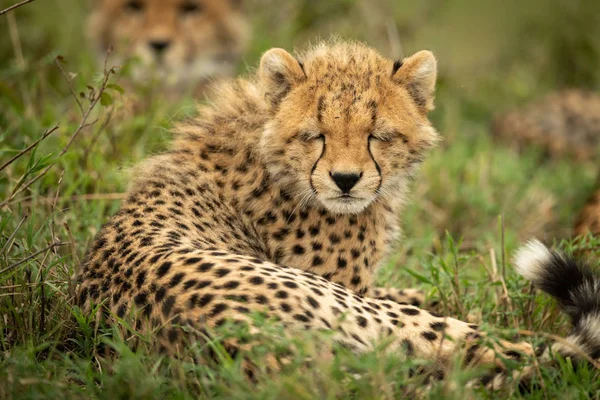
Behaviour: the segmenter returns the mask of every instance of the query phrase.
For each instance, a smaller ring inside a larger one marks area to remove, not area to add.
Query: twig
[[[0,171],[4,170],[5,168],[14,162],[14,161],[22,156],[29,151],[39,143],[51,134],[58,129],[59,125],[58,124],[53,127],[45,131],[43,135],[41,137],[26,148],[22,150],[12,158],[0,167]]]
[[[64,200],[73,201],[80,201],[109,200],[121,200],[126,197],[126,193],[94,193],[92,194],[75,195],[60,197],[59,196],[57,202],[66,201]],[[23,200],[19,204],[23,206],[28,206],[34,203],[49,204],[53,204],[54,198],[50,197],[36,198],[32,196],[21,199]]]
[[[75,241],[71,231],[67,223],[65,222],[64,221],[64,226],[69,236],[70,243],[72,248],[74,259],[75,257],[78,266],[81,265],[81,261],[77,253],[77,249]]]
[[[62,246],[63,246],[69,243],[63,242],[56,242],[51,244],[45,248],[9,266],[0,271],[0,275],[1,275],[10,270],[26,262],[42,253],[51,249],[55,247]]]
[[[86,166],[88,158],[91,151],[97,142],[101,134],[106,128],[111,121],[114,110],[114,105],[109,111],[104,121],[97,131],[92,136],[90,144],[84,149],[84,153],[82,157],[82,166]]]
[[[64,78],[67,83],[70,90],[80,110],[82,115],[84,115],[84,109],[82,104],[72,85],[72,78],[68,76],[66,72],[63,68],[59,57],[56,57],[55,60],[56,65],[57,65],[61,72]]]
[[[0,254],[4,254],[12,245],[12,242],[21,226],[25,221],[28,217],[28,215],[25,215],[19,222],[16,227],[13,231],[9,238],[8,238],[3,247],[0,251]]]
[[[25,0],[23,1],[22,1],[1,11],[0,10],[0,15],[3,15],[11,11],[24,5],[32,2],[36,0]]]

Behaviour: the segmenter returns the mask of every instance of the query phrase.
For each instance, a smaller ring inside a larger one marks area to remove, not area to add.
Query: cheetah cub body
[[[163,327],[156,340],[169,351],[177,351],[189,336],[178,327],[186,324],[199,331],[222,324],[226,319],[251,322],[249,313],[264,312],[283,323],[288,331],[303,329],[332,329],[336,340],[359,352],[370,348],[379,338],[392,336],[391,350],[402,347],[419,357],[439,360],[441,365],[471,341],[464,363],[500,365],[493,350],[472,343],[480,337],[474,326],[455,319],[439,317],[407,303],[418,301],[419,292],[386,291],[373,288],[373,273],[390,250],[399,233],[398,220],[408,182],[427,151],[439,138],[426,116],[432,108],[437,63],[431,53],[424,51],[395,63],[358,43],[326,42],[294,57],[278,48],[264,54],[256,78],[228,83],[218,88],[213,105],[200,107],[199,116],[176,127],[177,138],[171,150],[141,164],[122,208],[101,230],[89,251],[80,276],[79,302],[86,307],[102,302],[118,317],[128,316],[132,307],[139,311],[139,319]],[[507,356],[533,352],[528,344],[504,342],[501,349]],[[521,263],[539,265],[538,274],[548,265],[545,253],[534,252]]]

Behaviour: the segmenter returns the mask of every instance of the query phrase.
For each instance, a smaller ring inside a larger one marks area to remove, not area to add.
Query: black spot
[[[198,262],[202,261],[202,258],[198,257],[193,257],[184,260],[184,264],[187,265],[198,263]]]
[[[241,284],[237,281],[230,281],[226,283],[222,286],[226,289],[234,289],[236,288]]]
[[[187,290],[191,288],[192,287],[197,284],[197,281],[194,279],[190,279],[184,283],[184,289]]]
[[[172,265],[172,263],[167,261],[160,265],[160,266],[157,270],[157,275],[158,277],[162,277],[168,273]]]
[[[249,279],[249,282],[255,285],[260,285],[264,283],[264,279],[262,277],[258,276],[254,276]]]
[[[216,270],[215,275],[218,277],[223,277],[227,275],[231,272],[229,269],[223,268],[219,268],[221,269]]]
[[[210,303],[214,297],[212,294],[205,294],[205,295],[201,297],[198,301],[198,305],[201,307],[203,307]]]
[[[320,306],[318,302],[312,297],[311,296],[307,296],[307,300],[310,305],[315,309],[318,309]]]
[[[339,269],[343,269],[346,268],[347,264],[347,261],[345,259],[340,257],[337,261],[337,265]]]
[[[519,352],[511,350],[508,350],[504,352],[505,353],[503,354],[512,359],[519,360],[521,360],[522,356]]]
[[[293,247],[293,251],[295,255],[296,254],[300,255],[305,253],[305,248],[300,245],[296,245]]]
[[[135,296],[134,299],[134,300],[137,305],[143,305],[146,303],[147,299],[147,293],[143,292],[141,292]]]
[[[282,303],[281,302],[280,307],[284,312],[288,312],[291,311],[291,308],[289,304],[285,303]]]
[[[402,342],[402,347],[407,355],[411,357],[414,353],[414,347],[413,342],[407,339],[404,339]]]
[[[431,323],[430,326],[433,330],[438,332],[441,331],[445,330],[447,328],[447,324],[444,322],[433,322],[435,323]]]
[[[307,316],[299,314],[296,314],[292,317],[297,320],[303,322],[310,322],[310,320]]]
[[[163,315],[166,317],[168,317],[174,304],[175,304],[175,297],[173,296],[169,296],[165,301],[163,304],[162,309]]]
[[[366,318],[362,317],[363,316],[358,316],[357,318],[357,322],[359,325],[360,326],[364,328],[366,327],[368,322],[367,322]]]
[[[225,304],[223,303],[217,303],[212,309],[209,316],[214,317],[216,316],[227,309],[229,307]]]
[[[410,316],[419,315],[420,313],[420,311],[418,309],[410,308],[403,308],[402,307],[401,312],[407,315],[412,315]]]
[[[313,266],[317,266],[322,265],[324,261],[323,260],[322,258],[318,256],[314,256],[312,263]]]
[[[213,268],[215,264],[214,263],[207,262],[200,264],[197,269],[198,271],[199,272],[204,272],[208,271]]]
[[[179,334],[178,330],[175,328],[171,328],[168,333],[168,339],[171,343],[175,342],[178,338]]]
[[[155,294],[155,298],[156,302],[161,302],[166,294],[166,289],[162,287],[158,289]]]
[[[185,274],[183,273],[179,273],[175,275],[174,275],[171,280],[169,284],[169,285],[171,288],[179,284],[181,281],[185,276]]]
[[[126,306],[127,305],[124,304],[120,305],[117,311],[117,316],[121,318],[123,318],[125,314],[126,310]]]
[[[146,271],[141,270],[136,279],[136,283],[138,288],[142,288],[140,287],[144,284],[146,275]]]
[[[464,360],[465,365],[466,365],[470,364],[473,360],[477,351],[480,347],[480,345],[478,344],[474,344],[467,349],[465,357],[465,362]]]
[[[196,287],[197,289],[201,289],[210,286],[212,283],[213,282],[208,280],[204,280],[199,282],[198,283]]]
[[[285,286],[289,288],[296,288],[299,286],[294,282],[290,281],[286,281],[282,284]]]
[[[288,293],[285,291],[281,290],[276,292],[275,296],[280,299],[284,299],[288,298]]]
[[[423,336],[426,340],[431,341],[433,341],[437,339],[438,338],[436,333],[434,332],[428,331],[424,331],[426,332],[422,332],[421,336]]]
[[[268,300],[266,296],[262,295],[257,295],[256,298],[256,302],[260,304],[268,304]]]

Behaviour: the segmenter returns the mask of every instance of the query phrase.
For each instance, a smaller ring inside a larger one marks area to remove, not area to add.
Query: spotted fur
[[[222,325],[227,319],[252,323],[249,313],[263,313],[280,321],[289,333],[302,329],[333,330],[335,340],[358,352],[369,350],[382,337],[391,340],[390,351],[403,348],[411,355],[436,361],[443,368],[451,358],[463,353],[465,365],[488,365],[499,369],[483,383],[496,383],[504,368],[501,357],[516,358],[534,353],[529,343],[500,342],[493,348],[481,345],[482,335],[475,326],[456,319],[435,315],[414,305],[422,301],[422,292],[373,288],[374,271],[385,260],[399,234],[398,219],[410,178],[438,137],[426,116],[432,106],[437,62],[431,53],[424,50],[396,64],[362,44],[336,41],[322,43],[295,57],[278,48],[264,54],[256,77],[223,84],[214,96],[214,104],[200,107],[198,116],[176,127],[177,139],[170,150],[141,164],[119,212],[102,229],[91,246],[79,275],[78,302],[86,309],[102,301],[107,310],[124,319],[135,308],[143,324],[161,328],[156,336],[156,343],[172,353],[182,349],[189,334]]]

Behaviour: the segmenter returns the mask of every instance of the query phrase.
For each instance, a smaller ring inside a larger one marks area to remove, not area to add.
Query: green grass
[[[289,364],[275,376],[263,371],[252,384],[240,372],[240,359],[229,357],[216,340],[195,346],[185,358],[174,360],[159,356],[148,350],[150,337],[136,337],[136,351],[129,348],[135,334],[131,329],[101,326],[73,306],[73,277],[89,243],[104,221],[120,207],[115,197],[126,189],[129,166],[168,146],[170,125],[194,111],[192,98],[173,104],[154,96],[142,114],[105,121],[113,109],[122,110],[119,90],[108,89],[115,103],[97,104],[87,122],[98,122],[80,131],[66,153],[59,157],[83,118],[54,57],[64,56],[63,69],[77,74],[72,83],[76,93],[101,85],[103,75],[82,43],[81,32],[85,6],[72,0],[38,1],[23,7],[11,16],[0,16],[0,31],[7,39],[0,42],[0,166],[42,136],[43,132],[58,124],[58,129],[0,173],[0,204],[47,168],[48,172],[0,208],[0,398],[287,398],[475,398],[495,395],[464,387],[474,371],[453,370],[446,380],[428,385],[410,372],[421,363],[385,353],[385,344],[359,357],[339,348],[332,360],[320,357],[330,338],[310,333],[285,339],[277,326],[265,321],[260,343],[248,356],[261,370],[265,352],[286,355],[292,346],[296,349]],[[554,0],[537,0],[525,8],[517,0],[487,5],[461,0],[438,2],[336,0],[331,2],[251,0],[247,4],[257,29],[245,63],[254,68],[262,51],[273,46],[293,47],[334,32],[369,42],[386,54],[398,56],[426,47],[438,53],[441,71],[436,110],[431,116],[445,140],[430,156],[413,186],[411,201],[401,218],[405,235],[397,251],[379,273],[379,282],[398,287],[417,286],[426,290],[431,299],[439,299],[438,311],[482,324],[492,338],[513,336],[517,329],[565,335],[569,324],[547,297],[538,294],[511,270],[510,255],[521,242],[534,235],[572,254],[582,248],[569,239],[576,214],[591,191],[597,171],[595,163],[578,164],[569,159],[547,160],[536,147],[519,155],[490,139],[489,124],[494,112],[512,107],[567,82],[598,89],[598,53],[589,37],[597,27],[587,1],[573,2],[581,7],[564,11]],[[539,379],[542,383],[528,395],[532,398],[599,398],[600,373],[586,366],[574,370],[569,361],[559,360],[557,365],[541,367]],[[557,49],[567,47],[582,74],[568,75],[570,63],[556,56]],[[592,239],[584,246],[594,266],[600,263],[600,239]],[[381,21],[395,23],[401,39],[401,50],[390,36]],[[566,30],[553,29],[552,22],[568,11],[572,22]],[[215,338],[244,335],[243,329],[226,327]],[[523,398],[513,382],[503,395]],[[202,355],[208,346],[217,354],[218,364]],[[110,83],[119,84],[121,76],[112,74]],[[0,0],[0,9],[13,2]],[[528,338],[538,344],[544,337]],[[91,103],[83,99],[84,110]]]

